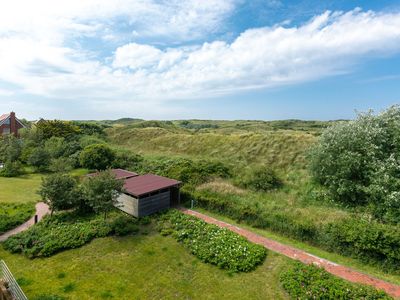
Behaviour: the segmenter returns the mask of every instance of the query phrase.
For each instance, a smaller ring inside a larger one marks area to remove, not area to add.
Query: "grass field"
[[[32,202],[36,202],[40,200],[39,196],[36,192],[40,184],[42,175],[36,174],[28,174],[20,177],[10,178],[0,177],[0,202],[6,202],[13,203],[17,202],[21,203]]]
[[[288,299],[279,282],[279,273],[289,263],[289,259],[270,252],[265,262],[254,271],[249,273],[231,274],[214,266],[203,263],[190,254],[183,246],[170,237],[163,237],[156,233],[122,238],[113,237],[97,239],[82,248],[66,251],[49,258],[30,260],[21,255],[11,255],[0,248],[0,259],[4,259],[21,284],[29,299],[33,299],[42,294],[55,294],[72,299]]]

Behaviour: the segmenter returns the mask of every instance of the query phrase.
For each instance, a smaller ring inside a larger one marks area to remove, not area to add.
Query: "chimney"
[[[14,134],[16,136],[18,135],[18,131],[17,128],[15,112],[11,112],[10,115],[10,133]]]

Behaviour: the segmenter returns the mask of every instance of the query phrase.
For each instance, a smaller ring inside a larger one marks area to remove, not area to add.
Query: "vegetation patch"
[[[33,216],[35,211],[35,207],[34,203],[2,203],[0,207],[0,234],[12,229],[23,223]]]
[[[237,234],[225,229],[205,222],[196,218],[185,215],[178,211],[171,211],[162,216],[161,234],[165,235],[172,234],[180,242],[190,249],[191,253],[198,257],[202,261],[216,265],[220,268],[235,272],[248,272],[253,270],[266,259],[267,252],[264,247],[252,243]]]
[[[324,270],[313,265],[305,265],[299,262],[294,262],[292,267],[288,270],[282,273],[280,279],[283,287],[293,299],[329,299],[333,300],[338,299],[348,300],[357,299],[367,299],[372,300],[385,299],[393,299],[385,293],[364,285],[353,284],[334,276]]]
[[[122,213],[116,213],[107,220],[105,220],[100,216],[91,215],[87,216],[79,216],[74,213],[62,213],[46,217],[40,222],[27,230],[22,232],[7,239],[4,243],[4,248],[13,253],[21,253],[31,258],[40,257],[47,257],[64,250],[81,247],[95,238],[108,236],[115,233],[119,235],[124,235],[137,232],[136,228],[131,228],[130,222],[135,222],[133,218],[127,217],[119,217]],[[121,221],[121,218],[129,218],[130,221]],[[120,228],[122,223],[125,228]]]

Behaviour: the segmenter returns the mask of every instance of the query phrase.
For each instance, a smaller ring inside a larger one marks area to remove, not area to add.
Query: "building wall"
[[[171,196],[170,190],[165,191],[167,192],[160,193],[146,197],[138,199],[126,194],[121,194],[117,200],[117,204],[115,206],[121,210],[127,213],[136,217],[140,217],[149,215],[168,208],[170,207],[170,194]]]
[[[15,135],[16,137],[18,134],[18,130],[24,127],[16,120],[16,118],[15,114],[13,111],[10,115],[8,124],[4,124],[0,126],[0,135],[9,134],[11,133]]]
[[[139,199],[139,216],[146,216],[168,208],[170,207],[170,189],[165,192],[156,194],[148,197],[142,198]]]

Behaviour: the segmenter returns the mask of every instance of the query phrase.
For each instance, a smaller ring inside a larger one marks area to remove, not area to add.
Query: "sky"
[[[400,1],[378,0],[295,1],[273,0],[168,0],[34,0],[5,0],[0,2],[0,114],[15,110],[19,117],[33,120],[41,117],[51,119],[115,119],[125,117],[149,119],[245,119],[273,120],[282,119],[327,120],[353,118],[356,111],[376,110],[380,111],[391,105],[400,104]]]

